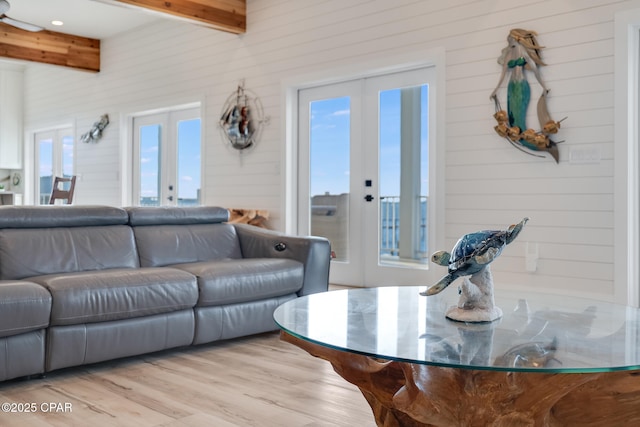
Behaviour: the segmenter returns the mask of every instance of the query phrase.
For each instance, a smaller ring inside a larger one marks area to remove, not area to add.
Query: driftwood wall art
[[[553,120],[548,112],[547,103],[549,91],[544,82],[540,73],[540,67],[546,65],[542,60],[540,54],[544,47],[539,45],[536,38],[537,32],[521,29],[512,29],[507,37],[508,45],[503,50],[497,62],[503,66],[497,86],[491,94],[490,99],[494,101],[495,111],[494,116],[498,123],[494,128],[498,134],[506,139],[515,147],[526,153],[540,157],[545,157],[534,152],[547,152],[558,164],[559,155],[556,141],[552,140],[550,136],[557,133],[560,128],[560,121]],[[537,116],[541,129],[537,131],[527,126],[526,121],[527,110],[531,99],[531,87],[527,78],[528,73],[533,74],[541,87],[542,91],[537,103]],[[508,73],[509,79],[507,86],[507,107],[506,112],[501,106],[497,94]]]
[[[262,228],[268,228],[266,223],[269,218],[269,213],[267,210],[245,209],[240,209],[236,208],[234,209],[229,209],[230,212],[229,223],[247,224]]]

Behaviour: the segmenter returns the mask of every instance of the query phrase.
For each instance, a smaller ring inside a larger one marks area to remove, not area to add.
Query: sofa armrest
[[[307,236],[303,237],[290,235],[245,224],[233,224],[236,228],[243,257],[248,258],[287,258],[299,261],[304,265],[304,279],[303,288],[297,293],[300,296],[327,291],[328,289],[330,258],[330,244],[328,240],[321,237]]]

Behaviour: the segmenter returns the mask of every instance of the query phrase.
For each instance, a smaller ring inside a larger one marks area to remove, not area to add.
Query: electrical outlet
[[[601,160],[601,152],[600,147],[579,148],[571,147],[569,154],[569,164],[599,164]]]
[[[537,262],[539,257],[539,253],[538,244],[533,242],[526,242],[525,266],[526,272],[535,272],[537,269]]]

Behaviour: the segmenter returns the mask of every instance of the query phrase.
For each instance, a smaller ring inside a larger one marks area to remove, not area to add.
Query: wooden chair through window
[[[54,180],[51,194],[49,204],[55,204],[55,200],[66,200],[66,204],[72,204],[75,187],[76,176],[74,175],[70,177],[54,177]],[[69,183],[68,189],[64,190],[65,183]]]

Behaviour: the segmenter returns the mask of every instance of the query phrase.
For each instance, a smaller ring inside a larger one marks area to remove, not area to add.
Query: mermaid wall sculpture
[[[547,99],[549,91],[540,74],[539,67],[546,65],[541,59],[540,54],[543,47],[539,45],[536,39],[537,32],[520,29],[512,29],[507,38],[508,46],[503,49],[498,61],[502,66],[502,71],[497,85],[490,97],[494,102],[495,108],[494,116],[498,123],[494,128],[499,135],[505,138],[515,147],[529,154],[536,155],[524,149],[540,152],[548,152],[558,164],[559,158],[557,143],[550,139],[550,135],[558,132],[562,120],[554,121],[550,116],[547,106]],[[537,104],[537,114],[541,129],[537,131],[526,126],[526,115],[531,96],[531,89],[525,71],[531,71],[543,90]],[[507,88],[507,111],[503,110],[498,99],[497,93],[508,72],[510,76]]]

